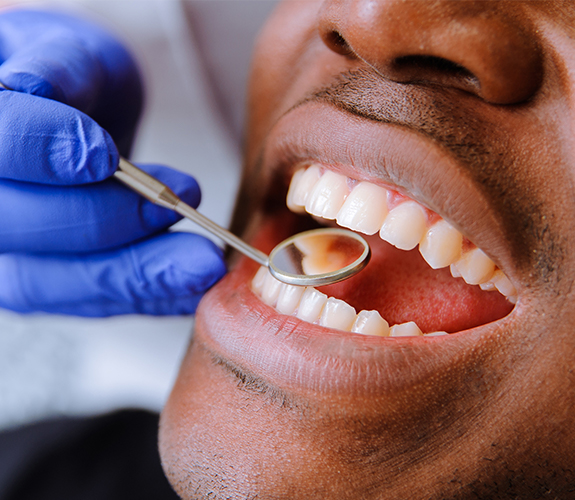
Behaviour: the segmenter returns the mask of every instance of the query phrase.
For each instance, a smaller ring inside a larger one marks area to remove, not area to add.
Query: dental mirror
[[[285,240],[275,247],[269,255],[268,266],[271,273],[275,278],[285,283],[296,285],[317,286],[334,283],[349,278],[364,268],[370,260],[370,249],[366,241],[360,236],[350,231],[336,228],[321,228],[299,233]]]
[[[269,256],[249,245],[233,234],[201,214],[178,198],[167,186],[121,157],[115,177],[130,188],[154,203],[173,210],[196,223],[261,265],[268,267],[272,275],[278,280],[288,284],[304,286],[317,286],[330,284],[345,280],[362,270],[367,264],[371,256],[369,245],[360,235],[344,229],[334,228],[326,228],[316,229],[297,234],[283,241],[273,249]]]

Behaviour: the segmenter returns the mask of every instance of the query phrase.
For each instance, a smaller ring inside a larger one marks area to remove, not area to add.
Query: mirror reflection
[[[274,249],[270,256],[270,266],[276,274],[295,276],[309,277],[331,275],[346,271],[345,277],[358,271],[364,267],[369,256],[369,248],[363,238],[347,230],[335,229],[322,229],[309,231],[299,234],[287,240]]]

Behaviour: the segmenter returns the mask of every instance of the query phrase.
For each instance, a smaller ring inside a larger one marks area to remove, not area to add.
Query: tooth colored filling
[[[413,321],[406,321],[410,310],[424,323],[417,310],[430,304],[430,297],[438,304],[445,303],[445,311],[436,311],[436,316],[448,317],[450,308],[473,309],[468,315],[477,313],[488,321],[491,316],[504,315],[507,306],[494,296],[490,299],[457,300],[458,295],[476,296],[485,292],[499,294],[507,299],[507,304],[515,304],[517,293],[512,283],[484,252],[463,238],[460,232],[439,216],[416,202],[398,193],[365,181],[359,182],[315,165],[296,171],[292,178],[287,197],[287,207],[294,213],[309,213],[320,219],[335,220],[341,226],[368,235],[376,235],[369,239],[376,264],[370,263],[359,286],[352,279],[337,285],[321,288],[327,293],[346,297],[345,301],[331,297],[313,288],[305,288],[281,284],[270,275],[265,268],[261,268],[253,279],[252,288],[265,302],[283,314],[295,315],[302,320],[328,327],[367,335],[386,336],[423,336],[422,329]],[[431,331],[438,330],[457,331],[470,325],[444,321],[446,327],[431,323],[423,326],[430,336],[446,335],[446,331]],[[462,291],[462,286],[444,286],[451,277],[461,278],[469,285],[479,285],[475,293],[472,288]],[[355,311],[354,302],[375,310]],[[398,300],[393,291],[410,297],[410,301]],[[383,241],[405,252],[391,252]],[[419,260],[408,251],[419,246]],[[437,269],[437,275],[430,275],[423,267]],[[386,290],[382,291],[380,280],[385,280]],[[390,269],[391,255],[396,265]],[[390,329],[388,323],[397,323]],[[483,305],[474,307],[469,303]]]

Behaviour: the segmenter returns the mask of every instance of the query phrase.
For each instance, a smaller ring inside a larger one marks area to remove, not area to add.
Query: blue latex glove
[[[124,48],[104,30],[85,21],[55,13],[16,10],[0,13],[0,81],[12,90],[0,90],[0,306],[20,312],[41,311],[92,316],[132,313],[165,314],[191,314],[205,291],[225,273],[221,251],[209,241],[192,234],[165,233],[165,229],[179,219],[175,213],[152,204],[109,177],[115,172],[119,156],[116,143],[123,154],[128,154],[141,106],[142,90],[136,65]],[[163,166],[141,166],[167,184],[190,205],[197,206],[200,200],[199,187],[193,178]]]

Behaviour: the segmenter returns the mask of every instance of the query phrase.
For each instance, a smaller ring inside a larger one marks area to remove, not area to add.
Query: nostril
[[[480,86],[480,81],[475,74],[463,66],[448,59],[442,57],[427,55],[408,55],[397,57],[392,61],[389,70],[389,74],[395,81],[415,83],[417,82],[436,83],[447,86],[459,88],[474,93],[478,93]]]
[[[325,44],[333,51],[341,55],[354,57],[353,56],[354,53],[350,46],[342,35],[336,30],[330,30],[322,33],[322,38]]]
[[[476,78],[471,72],[464,67],[456,63],[441,57],[425,55],[409,55],[396,58],[393,63],[396,70],[403,71],[413,69],[423,73],[427,72],[434,73],[442,73],[451,76],[465,78]]]

